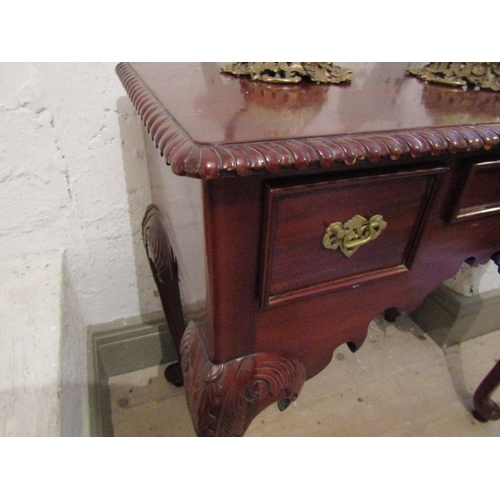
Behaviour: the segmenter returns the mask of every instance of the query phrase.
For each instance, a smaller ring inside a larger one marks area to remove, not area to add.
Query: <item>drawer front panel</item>
[[[492,161],[473,164],[470,168],[466,182],[455,211],[453,221],[455,222],[488,215],[500,213],[500,161]]]
[[[447,170],[441,167],[430,170],[423,170],[354,178],[283,187],[267,186],[266,196],[267,218],[264,230],[264,261],[262,266],[260,298],[262,307],[279,304],[307,296],[386,277],[405,272],[409,269],[427,211],[429,207],[439,178]],[[324,244],[325,233],[327,242],[332,242],[332,226],[334,234],[332,245],[327,249]]]

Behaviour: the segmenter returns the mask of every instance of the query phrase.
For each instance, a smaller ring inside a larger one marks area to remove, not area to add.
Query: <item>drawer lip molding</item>
[[[272,307],[322,294],[398,276],[409,271],[418,247],[422,231],[442,177],[449,170],[445,166],[414,170],[402,170],[388,174],[375,174],[293,184],[266,183],[265,192],[262,252],[262,259],[260,268],[259,305],[263,308]],[[367,210],[378,211],[378,205],[386,208],[388,214],[381,213],[387,221],[387,227],[379,238],[365,246],[356,253],[347,257],[337,250],[333,251],[323,246],[322,237],[330,217],[336,218],[335,213],[347,214],[351,208],[346,208],[344,201],[352,199],[352,211],[364,211],[363,217],[368,217]],[[367,190],[376,191],[380,186],[380,202],[376,196],[366,202],[361,197]],[[297,223],[297,219],[301,219],[300,226],[305,229],[303,234],[292,234],[291,227]],[[341,208],[330,206],[326,202],[336,200]]]
[[[487,216],[496,215],[500,214],[500,161],[487,161],[470,164],[466,180],[451,218],[452,223],[470,220]]]
[[[406,158],[413,158],[471,151],[488,150],[500,147],[500,123],[484,123],[441,126],[427,126],[415,129],[394,130],[349,134],[334,134],[326,136],[284,139],[273,141],[264,141],[209,143],[196,142],[167,110],[162,102],[148,87],[131,63],[119,63],[116,68],[116,72],[147,130],[166,163],[175,174],[208,180],[215,179],[222,175],[232,175],[247,176],[253,173],[275,174],[292,168],[302,171],[320,167],[326,171],[341,165],[352,165],[358,161],[376,161],[384,159],[396,161]]]

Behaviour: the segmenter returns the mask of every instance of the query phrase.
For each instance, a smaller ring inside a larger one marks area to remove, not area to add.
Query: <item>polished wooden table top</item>
[[[268,84],[219,72],[222,63],[125,63],[118,66],[117,72],[163,154],[175,173],[205,178],[215,178],[222,172],[235,172],[241,175],[264,170],[275,172],[291,166],[301,169],[317,164],[326,169],[337,163],[353,163],[357,160],[387,158],[396,159],[403,156],[487,148],[498,145],[500,132],[500,93],[467,91],[425,83],[405,73],[408,63],[351,63],[354,74],[352,83],[340,85],[302,83],[294,85]],[[172,142],[172,134],[178,134],[178,139]]]
[[[358,63],[353,67],[354,77],[351,84],[335,85],[304,83],[298,85],[266,84],[221,73],[217,63],[173,63],[167,64],[133,63],[132,68],[138,71],[145,84],[195,142],[207,144],[267,141],[416,128],[495,122],[500,122],[500,94],[482,92],[473,94],[450,88],[426,84],[404,73],[408,63]]]

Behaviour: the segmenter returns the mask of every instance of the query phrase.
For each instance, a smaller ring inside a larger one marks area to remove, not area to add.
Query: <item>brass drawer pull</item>
[[[387,223],[381,215],[374,215],[368,220],[358,214],[343,224],[340,222],[334,222],[329,225],[323,238],[323,247],[334,250],[339,249],[346,257],[350,257],[359,247],[377,238],[383,230],[387,227]]]

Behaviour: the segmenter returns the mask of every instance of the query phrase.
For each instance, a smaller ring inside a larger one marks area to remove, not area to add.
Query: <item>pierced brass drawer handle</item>
[[[323,247],[334,250],[339,249],[346,257],[350,257],[359,247],[377,238],[383,230],[387,227],[387,223],[381,215],[374,215],[368,220],[358,214],[343,224],[340,222],[334,222],[329,225],[323,238]]]

